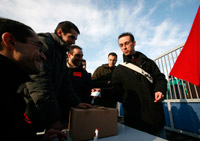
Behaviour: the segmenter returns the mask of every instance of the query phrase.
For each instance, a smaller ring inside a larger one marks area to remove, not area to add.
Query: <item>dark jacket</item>
[[[109,88],[110,86],[110,82],[108,85],[108,81],[111,81],[113,71],[115,68],[115,66],[111,68],[111,67],[108,66],[108,64],[103,64],[103,65],[97,68],[94,72],[92,76],[93,84],[94,87],[97,88]],[[104,96],[105,95],[109,95],[109,92],[105,91],[100,92],[104,94],[101,95],[104,95],[101,97],[99,97],[95,98],[94,103],[95,105],[99,105],[101,106],[115,108],[116,106],[116,101],[112,99],[114,98],[108,97],[104,97]]]
[[[165,120],[164,119],[164,114],[163,107],[161,102],[157,103],[154,103],[155,97],[155,92],[159,91],[165,94],[167,87],[167,82],[164,75],[160,71],[155,62],[151,60],[141,53],[137,51],[134,56],[136,58],[133,60],[131,60],[131,56],[124,56],[124,62],[128,62],[136,64],[150,74],[153,78],[153,84],[148,81],[144,76],[122,65],[118,65],[114,70],[111,82],[112,88],[112,93],[114,98],[119,101],[123,103],[124,113],[124,120],[126,125],[145,131],[150,132],[148,131],[160,130],[164,125]]]
[[[107,65],[109,64],[104,64],[100,66],[94,71],[94,72],[92,76],[92,79],[94,83],[94,87],[105,88],[109,87],[108,82],[109,81],[111,80],[113,71],[115,67],[111,68]]]
[[[56,34],[53,34],[48,33],[44,34],[39,34],[39,36],[44,46],[43,50],[45,55],[46,55],[47,60],[43,62],[43,67],[39,75],[32,75],[31,78],[35,81],[27,83],[27,88],[26,93],[28,89],[28,91],[36,104],[38,110],[43,124],[47,126],[52,123],[61,119],[62,114],[64,114],[65,110],[66,107],[71,106],[76,106],[80,103],[80,99],[75,94],[70,81],[69,76],[69,75],[66,70],[66,53],[67,49],[66,49],[65,45]]]
[[[80,67],[72,68],[73,67],[68,67],[68,71],[70,76],[70,79],[72,83],[72,85],[74,89],[74,90],[81,100],[82,102],[86,103],[91,104],[92,97],[90,96],[91,94],[92,84],[91,77],[86,70],[82,68],[82,64]]]
[[[24,73],[17,65],[7,58],[1,55],[0,56],[0,85],[1,97],[0,108],[1,114],[0,118],[1,126],[1,133],[0,131],[1,137],[5,137],[5,140],[13,141],[14,140],[34,140],[36,136],[31,124],[29,124],[25,121],[25,117],[24,115],[26,107],[26,104],[24,99],[23,96],[18,93],[17,92],[19,86],[27,81],[31,81],[30,80],[29,76]]]

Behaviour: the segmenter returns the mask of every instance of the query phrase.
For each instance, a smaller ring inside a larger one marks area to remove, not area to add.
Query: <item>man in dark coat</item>
[[[93,83],[93,87],[98,88],[108,88],[110,87],[111,77],[112,79],[112,74],[116,66],[115,65],[117,61],[117,54],[113,52],[112,52],[108,54],[108,64],[104,64],[98,67],[94,72],[92,76]],[[95,97],[94,103],[95,105],[99,105],[107,107],[116,108],[116,101],[112,101],[114,100],[111,98],[105,97],[107,98],[101,97],[97,97],[96,99]],[[104,94],[101,95],[106,95],[106,90]]]
[[[44,53],[47,59],[43,62],[41,72],[37,75],[32,75],[31,78],[35,81],[27,83],[27,88],[23,91],[29,92],[36,105],[39,112],[41,122],[45,128],[49,128],[60,129],[64,128],[62,124],[66,122],[66,116],[65,111],[71,106],[82,108],[90,107],[90,105],[80,102],[82,101],[78,98],[73,89],[69,77],[69,75],[66,70],[66,53],[71,45],[74,44],[77,39],[79,34],[80,34],[79,30],[76,25],[69,21],[63,21],[65,22],[60,22],[55,30],[55,33],[44,33],[38,34],[44,46]]]
[[[147,77],[127,67],[122,65],[118,65],[115,69],[113,73],[111,81],[112,91],[112,97],[118,101],[122,102],[124,111],[124,121],[125,125],[162,137],[166,137],[164,129],[164,123],[165,123],[163,107],[161,101],[164,99],[167,88],[167,82],[164,75],[160,71],[155,62],[148,58],[143,54],[139,52],[135,51],[135,47],[136,43],[134,37],[131,33],[124,33],[119,36],[118,41],[120,48],[123,52],[124,62],[133,64],[141,68],[146,72],[150,74],[153,79],[153,84],[147,78]]]
[[[71,46],[67,55],[68,56],[67,61],[67,66],[70,77],[71,83],[72,81],[72,85],[74,89],[74,90],[79,98],[80,98],[82,102],[86,103],[91,104],[92,97],[89,95],[91,95],[92,83],[91,78],[87,71],[82,67],[82,63],[81,65],[83,55],[82,48],[76,45],[72,45],[74,46]]]
[[[23,95],[21,95],[18,91],[21,85],[26,82],[31,80],[29,76],[31,74],[36,74],[40,72],[41,62],[46,59],[45,55],[41,52],[42,44],[37,35],[31,28],[19,22],[10,19],[0,18],[0,67],[1,65],[0,74],[0,82],[1,100],[0,105],[1,117],[0,115],[1,129],[2,129],[0,133],[1,137],[8,141],[19,140],[25,140],[34,141],[37,139],[36,135],[36,131],[32,128],[32,124],[27,117],[25,111],[27,106]],[[52,131],[45,135],[47,140],[57,134],[64,134],[60,131],[53,132]]]

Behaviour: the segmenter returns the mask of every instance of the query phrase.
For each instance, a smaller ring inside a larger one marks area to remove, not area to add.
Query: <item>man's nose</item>
[[[124,44],[123,49],[124,50],[128,49],[127,48]]]

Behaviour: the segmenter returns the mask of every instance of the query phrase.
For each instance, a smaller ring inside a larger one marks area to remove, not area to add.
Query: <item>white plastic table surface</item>
[[[118,122],[118,135],[108,137],[100,138],[99,137],[98,141],[166,141],[165,139],[149,134],[133,128],[131,128],[122,124],[119,124]]]
[[[166,139],[161,138],[141,131],[133,128],[131,128],[122,124],[118,123],[118,134],[114,136],[99,138],[98,137],[98,141],[166,141]],[[68,141],[72,141],[71,136],[69,136]],[[89,140],[92,141],[94,140]]]

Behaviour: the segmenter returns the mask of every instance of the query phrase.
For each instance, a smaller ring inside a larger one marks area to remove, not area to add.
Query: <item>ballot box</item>
[[[72,138],[72,141],[77,141],[93,139],[94,137],[95,128],[96,129],[98,129],[98,138],[106,137],[110,136],[117,135],[118,131],[117,116],[117,109],[113,108],[110,108],[99,107],[95,108],[85,109],[71,108],[70,133]]]

